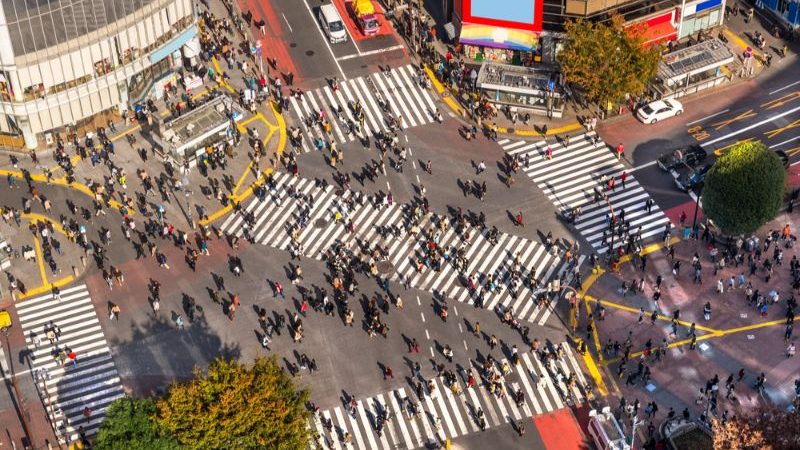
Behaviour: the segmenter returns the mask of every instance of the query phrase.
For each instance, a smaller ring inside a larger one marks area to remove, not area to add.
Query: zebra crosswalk
[[[581,213],[574,225],[577,230],[592,246],[597,253],[606,253],[612,240],[609,230],[609,207],[604,201],[594,202],[595,188],[605,189],[601,185],[606,178],[615,178],[615,188],[604,190],[617,218],[630,223],[630,235],[636,235],[637,231],[642,239],[661,235],[669,221],[663,212],[654,202],[648,211],[647,202],[651,197],[617,157],[606,143],[596,137],[594,131],[583,135],[573,136],[568,144],[552,142],[502,139],[498,142],[508,155],[517,156],[522,161],[521,168],[563,213],[570,214],[576,207],[580,207]],[[613,243],[615,248],[625,244],[624,239],[616,238]],[[548,146],[552,151],[552,159],[544,159]],[[626,173],[624,184],[621,178]]]
[[[536,286],[527,284],[511,289],[507,280],[514,259],[517,258],[524,278],[530,274],[542,286],[555,277],[566,275],[568,270],[574,270],[575,259],[565,262],[555,246],[549,250],[541,243],[507,233],[498,233],[497,242],[492,244],[486,231],[472,230],[466,239],[451,226],[434,234],[438,247],[453,255],[457,248],[463,248],[467,263],[463,274],[452,263],[443,264],[439,271],[422,267],[417,264],[417,255],[423,252],[428,237],[425,233],[436,225],[431,214],[426,215],[419,226],[420,232],[412,235],[408,221],[409,205],[367,201],[354,203],[352,211],[344,207],[343,202],[356,195],[351,191],[345,191],[340,197],[333,186],[318,186],[314,180],[300,178],[278,171],[274,176],[275,188],[264,202],[254,197],[236,213],[230,214],[219,227],[224,233],[241,236],[246,235],[250,240],[284,250],[289,249],[303,205],[309,203],[296,198],[301,194],[314,199],[305,226],[297,235],[301,255],[320,260],[327,251],[337,245],[354,246],[359,242],[379,242],[388,255],[386,259],[393,265],[394,270],[390,279],[414,288],[434,292],[463,303],[474,302],[475,295],[463,278],[464,274],[473,274],[483,281],[491,273],[500,285],[493,293],[486,292],[484,306],[490,308],[511,308],[515,317],[543,325],[552,314],[554,305],[540,305],[533,300],[539,290]],[[352,220],[352,231],[346,224]],[[389,233],[382,232],[387,228],[394,230]],[[322,221],[325,226],[316,226]]]
[[[561,357],[543,358],[537,353],[521,353],[517,366],[503,359],[497,366],[506,365],[509,370],[492,392],[479,384],[469,387],[466,376],[453,378],[439,377],[431,379],[420,398],[414,388],[400,388],[355,401],[355,408],[349,403],[319,412],[313,416],[310,426],[315,437],[313,448],[321,449],[412,449],[429,446],[453,438],[481,431],[481,415],[486,429],[548,413],[567,407],[579,405],[587,400],[587,384],[575,354],[565,342],[560,346]],[[569,383],[570,377],[574,377],[575,383]],[[516,397],[517,392],[523,393],[520,397]]]
[[[50,294],[26,300],[17,305],[17,311],[31,357],[33,370],[48,413],[62,435],[76,440],[80,426],[89,435],[95,434],[110,403],[124,394],[120,379],[86,285],[82,284],[61,290],[59,299]],[[58,328],[49,339],[47,331],[54,325]],[[77,358],[73,361],[68,356],[72,351]]]
[[[339,82],[336,91],[327,85],[314,90],[302,93],[299,98],[292,96],[290,100],[290,109],[300,120],[303,138],[300,145],[306,152],[314,148],[314,142],[319,139],[341,143],[352,141],[359,136],[371,136],[380,131],[389,128],[386,119],[389,112],[396,120],[402,120],[403,128],[414,127],[431,123],[434,119],[435,104],[430,94],[423,86],[421,80],[428,79],[421,76],[413,66],[407,65],[391,69],[388,73],[376,73]],[[358,100],[364,112],[363,126],[354,115],[353,106]],[[307,120],[319,115],[330,123],[330,130]],[[359,124],[359,135],[351,130],[353,124]]]

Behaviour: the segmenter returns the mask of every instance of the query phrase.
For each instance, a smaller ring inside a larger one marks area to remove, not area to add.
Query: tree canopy
[[[234,361],[219,359],[211,363],[206,373],[196,369],[194,379],[185,383],[172,385],[166,396],[158,401],[159,416],[157,422],[175,436],[184,449],[268,448],[277,450],[303,448],[308,444],[309,434],[307,428],[308,412],[305,405],[309,397],[308,390],[298,391],[290,379],[273,358],[257,358],[252,366],[247,366]]]
[[[637,95],[641,94],[656,74],[661,57],[659,46],[644,46],[644,39],[641,34],[625,28],[623,18],[615,15],[608,23],[595,23],[581,19],[567,22],[565,26],[567,37],[565,47],[558,56],[565,82],[581,86],[589,99],[600,104],[605,109],[607,102],[621,102],[626,94]]]
[[[116,400],[110,404],[96,438],[93,448],[97,450],[137,450],[141,449],[158,450],[176,450],[180,449],[178,442],[165,430],[154,421],[158,411],[154,402],[149,399],[138,400],[127,396]]]
[[[760,407],[746,414],[733,417],[724,424],[716,419],[712,421],[715,450],[791,450],[800,448],[800,415],[785,410],[772,407]]]
[[[779,157],[761,142],[743,142],[734,146],[719,158],[706,176],[702,196],[703,208],[706,214],[723,232],[734,235],[751,233],[776,216],[783,202],[786,172]]]

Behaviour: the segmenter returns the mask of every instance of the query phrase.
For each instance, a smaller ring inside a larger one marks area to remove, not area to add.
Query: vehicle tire
[[[657,119],[652,119],[650,122],[650,124],[654,124],[657,123]]]
[[[675,116],[677,116],[681,115],[683,111],[681,110],[677,110],[675,114]]]

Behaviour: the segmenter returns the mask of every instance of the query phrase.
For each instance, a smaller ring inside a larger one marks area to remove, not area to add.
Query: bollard
[[[80,259],[83,266],[84,267],[86,267],[86,260],[85,256],[81,256]]]

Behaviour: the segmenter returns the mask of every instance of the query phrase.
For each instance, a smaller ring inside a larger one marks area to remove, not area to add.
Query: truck
[[[347,0],[350,9],[363,34],[368,36],[376,34],[379,29],[379,24],[372,0]]]
[[[587,430],[589,434],[592,438],[598,450],[632,450],[619,423],[611,412],[609,407],[604,407],[601,411],[591,410],[589,414],[590,417]]]

